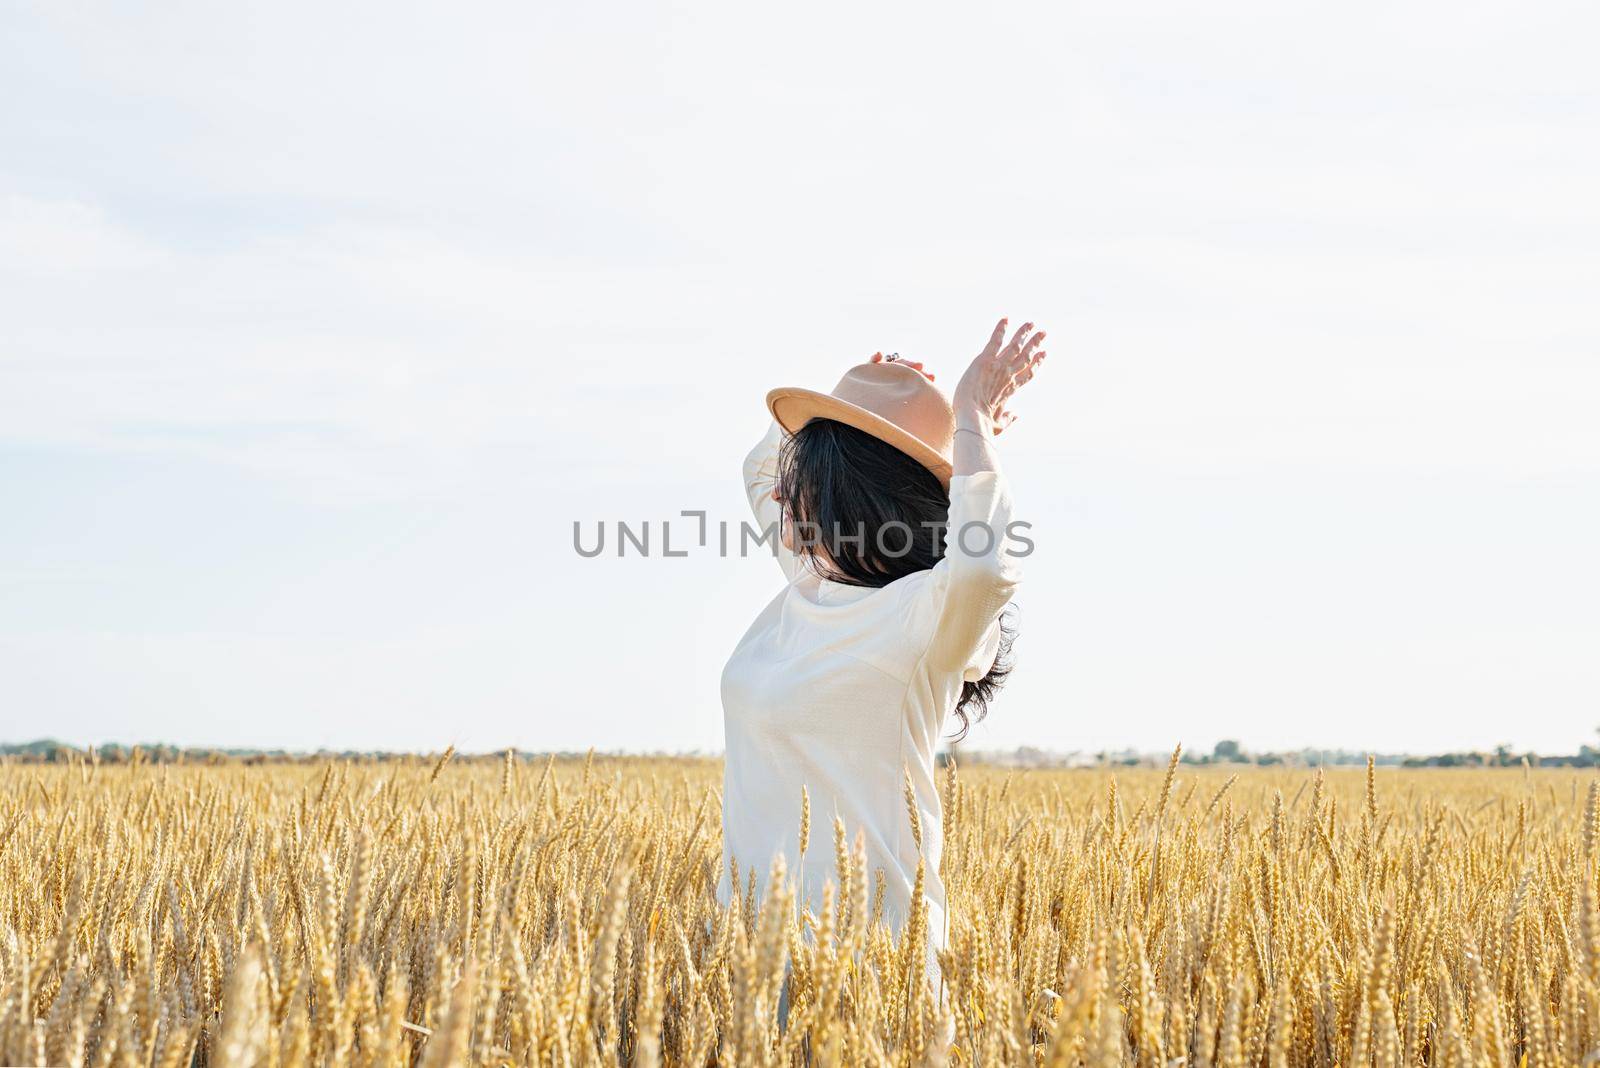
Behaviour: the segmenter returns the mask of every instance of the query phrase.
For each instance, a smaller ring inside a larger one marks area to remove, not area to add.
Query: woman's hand
[[[923,374],[930,382],[935,380],[934,374],[925,370],[922,362],[900,359],[897,353],[886,357],[882,352],[877,352],[869,359],[869,363],[893,362],[900,363],[916,370]]]
[[[1018,388],[1030,380],[1047,354],[1037,346],[1045,337],[1044,331],[1034,332],[1032,323],[1025,323],[1006,344],[1005,336],[1008,320],[1003,317],[994,329],[988,343],[966,371],[957,386],[952,400],[958,428],[976,431],[987,436],[1000,433],[1016,419],[1005,407]]]

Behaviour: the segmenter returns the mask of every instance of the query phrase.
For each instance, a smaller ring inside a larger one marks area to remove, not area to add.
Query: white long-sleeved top
[[[936,566],[876,588],[848,586],[822,578],[780,545],[776,552],[788,584],[763,610],[735,648],[720,680],[725,722],[724,862],[719,895],[729,901],[729,860],[737,860],[742,882],[753,868],[762,894],[774,856],[783,854],[790,879],[799,879],[802,903],[820,912],[824,880],[837,882],[832,851],[832,818],[842,817],[852,848],[859,830],[864,833],[869,881],[881,869],[885,883],[885,920],[898,929],[908,915],[918,859],[903,793],[908,771],[920,817],[930,929],[935,945],[943,948],[945,893],[938,866],[944,842],[934,754],[942,728],[959,700],[963,681],[980,679],[994,663],[999,641],[998,620],[1020,576],[1015,557],[1008,553],[1009,493],[998,471],[952,477],[946,555]],[[771,497],[782,430],[775,424],[745,460],[745,486],[758,525],[777,531],[782,507]],[[799,844],[803,786],[810,795],[813,838],[802,869]]]

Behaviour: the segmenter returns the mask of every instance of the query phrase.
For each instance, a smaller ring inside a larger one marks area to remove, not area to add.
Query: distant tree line
[[[1247,751],[1237,740],[1227,739],[1217,742],[1209,754],[1184,751],[1180,757],[1184,765],[1245,764],[1260,766],[1364,766],[1370,755],[1377,766],[1420,767],[1600,766],[1600,748],[1581,744],[1576,754],[1544,754],[1514,751],[1508,744],[1490,749],[1427,755],[1374,753],[1355,750],[1306,748],[1288,751]],[[84,761],[108,764],[265,764],[331,760],[374,762],[415,760],[420,754],[357,750],[298,752],[279,749],[221,748],[186,748],[165,744],[134,745],[108,744],[96,747],[76,747],[50,738],[27,743],[0,745],[0,758],[7,762],[48,764]],[[1007,752],[960,750],[961,761],[1004,764],[1021,767],[1128,766],[1164,765],[1169,756],[1128,750],[1060,753],[1033,747],[1023,747]],[[582,759],[584,753],[555,753],[559,759]],[[485,755],[501,760],[503,752]],[[703,758],[699,752],[681,755]]]
[[[334,760],[362,763],[413,762],[435,758],[436,754],[371,750],[336,750],[294,751],[278,749],[180,747],[168,744],[73,746],[52,738],[19,744],[0,744],[0,762],[32,764],[140,764],[203,765],[229,763],[242,765],[312,763]],[[594,751],[518,752],[513,748],[512,752],[519,761],[544,760],[552,757],[558,761],[581,761],[592,755]],[[455,754],[453,746],[450,751],[456,761],[506,760],[506,750],[474,754]],[[663,753],[641,754],[655,756],[678,756],[691,759],[706,759],[707,754],[697,751],[667,754]]]
[[[1504,767],[1537,766],[1600,767],[1600,748],[1582,744],[1576,754],[1540,754],[1532,751],[1518,752],[1504,744],[1487,751],[1478,750],[1427,755],[1396,753],[1371,753],[1360,750],[1306,748],[1286,751],[1247,751],[1238,740],[1227,739],[1217,742],[1209,754],[1184,751],[1180,759],[1184,765],[1329,766],[1364,766],[1370,756],[1377,766],[1417,768],[1424,767]],[[993,763],[1021,767],[1163,766],[1169,755],[1128,750],[1058,753],[1034,747],[1021,747],[1009,752],[974,752],[963,750],[959,759],[971,762]]]
[[[1402,754],[1371,754],[1376,765],[1407,767],[1469,767],[1554,766],[1593,767],[1600,763],[1600,749],[1582,744],[1576,754],[1540,754],[1533,751],[1515,752],[1510,745],[1502,744],[1489,751],[1476,750],[1428,755]],[[1365,752],[1306,748],[1298,751],[1247,753],[1236,740],[1219,741],[1209,756],[1183,754],[1184,762],[1197,764],[1216,763],[1250,763],[1263,766],[1287,764],[1309,766],[1365,765],[1369,754]]]

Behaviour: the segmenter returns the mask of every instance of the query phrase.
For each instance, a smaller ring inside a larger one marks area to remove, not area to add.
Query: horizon
[[[79,746],[51,736],[21,741],[0,740],[0,757],[26,751],[38,753],[65,749],[77,755],[115,750],[130,754],[175,751],[183,755],[214,753],[229,756],[282,756],[300,759],[324,756],[352,756],[390,758],[417,758],[486,759],[581,758],[587,755],[612,758],[723,759],[723,750],[681,749],[677,750],[607,749],[591,746],[585,749],[521,749],[514,746],[464,750],[450,744],[440,750],[395,750],[376,748],[307,749],[243,745],[223,747],[182,746],[171,743],[111,741]],[[1517,751],[1507,744],[1475,749],[1426,752],[1385,751],[1368,747],[1328,747],[1302,746],[1279,749],[1259,749],[1236,739],[1223,739],[1210,752],[1194,751],[1180,745],[1182,766],[1201,766],[1211,763],[1252,763],[1263,757],[1299,759],[1313,754],[1323,761],[1337,757],[1336,767],[1371,759],[1384,766],[1404,759],[1475,755],[1518,759],[1529,757],[1560,759],[1600,754],[1600,748],[1582,742],[1571,752]],[[987,761],[997,758],[1035,757],[1050,760],[1089,756],[1108,762],[1127,759],[1164,764],[1173,757],[1173,750],[1141,749],[1129,746],[1092,749],[1060,749],[1023,744],[1015,747],[976,747],[963,744],[942,746],[943,752],[959,759]],[[1217,750],[1232,743],[1235,747],[1232,756],[1219,755]]]

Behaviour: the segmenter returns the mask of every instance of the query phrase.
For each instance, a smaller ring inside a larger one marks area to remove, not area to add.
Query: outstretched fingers
[[[1002,318],[995,326],[985,347],[956,388],[956,403],[973,405],[989,416],[994,434],[998,434],[1015,422],[1016,417],[1007,409],[1007,403],[1019,388],[1033,377],[1045,356],[1041,346],[1046,336],[1044,331],[1035,331],[1033,322],[1024,322],[1007,341],[1009,319]]]
[[[1014,374],[1032,367],[1043,350],[1039,347],[1045,337],[1045,333],[1041,332],[1034,336],[1013,361],[1010,368]]]
[[[1007,351],[1006,368],[1010,373],[1015,373],[1030,362],[1033,354],[1046,335],[1044,331],[1038,331],[1025,336],[1019,334]]]
[[[1004,344],[1008,319],[1002,317],[995,326],[987,343],[980,355],[980,359],[995,358]]]
[[[1033,325],[1030,321],[1022,325],[1016,332],[1009,343],[1001,350],[999,357],[1002,363],[1008,364],[1016,358],[1027,338],[1031,333]]]
[[[1016,388],[1026,384],[1034,379],[1034,374],[1038,367],[1045,359],[1045,353],[1041,352],[1015,371],[1017,372],[1011,375],[1011,387]]]

